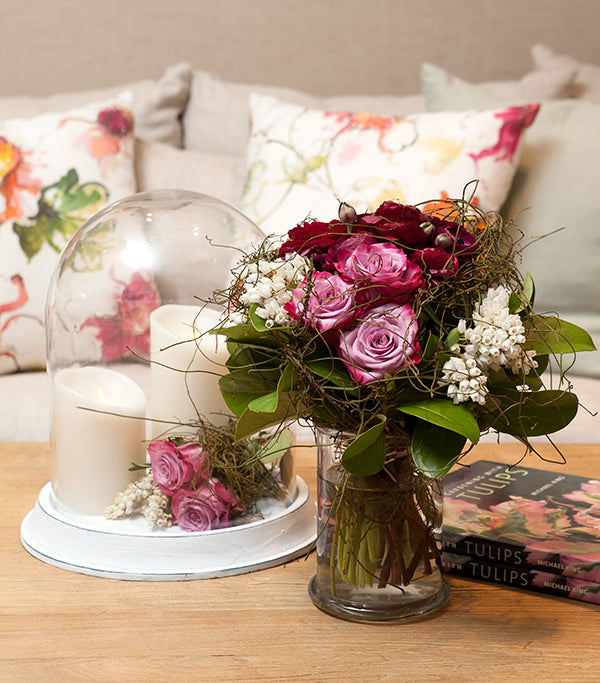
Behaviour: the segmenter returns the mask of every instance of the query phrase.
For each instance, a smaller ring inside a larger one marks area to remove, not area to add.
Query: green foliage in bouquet
[[[477,444],[481,433],[492,430],[513,435],[534,451],[529,437],[552,434],[567,425],[578,411],[578,400],[565,377],[559,357],[596,348],[586,331],[553,315],[538,315],[534,310],[535,289],[532,277],[519,275],[517,246],[500,216],[485,213],[465,200],[446,200],[417,207],[386,201],[373,213],[359,215],[345,203],[340,206],[339,218],[326,223],[306,219],[278,241],[273,237],[239,260],[230,290],[215,294],[216,301],[228,309],[227,320],[214,332],[226,337],[230,356],[219,387],[229,407],[237,417],[237,440],[295,419],[357,435],[344,451],[342,464],[350,474],[369,476],[384,468],[386,434],[408,436],[416,468],[429,477],[445,475],[470,443]],[[553,358],[558,364],[559,388],[547,388],[541,376]]]

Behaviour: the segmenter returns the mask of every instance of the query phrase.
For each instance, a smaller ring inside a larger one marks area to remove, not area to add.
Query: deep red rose
[[[461,261],[465,261],[473,255],[477,248],[477,242],[475,236],[460,225],[449,221],[445,221],[435,228],[435,233],[434,246],[454,255]]]
[[[414,254],[413,261],[418,265],[427,273],[434,282],[439,282],[447,280],[454,276],[458,268],[458,261],[457,257],[441,248],[427,248]]]
[[[315,253],[325,251],[340,238],[345,238],[349,233],[346,225],[336,220],[328,223],[313,221],[305,221],[290,230],[288,234],[288,239],[280,248],[279,253],[280,257],[284,256],[288,253],[297,253],[304,256],[311,256]]]
[[[361,215],[358,219],[359,225],[368,226],[369,232],[382,238],[394,241],[399,246],[406,248],[423,248],[433,245],[433,239],[432,230],[428,231],[422,227],[432,223],[431,217],[421,212],[414,206],[400,204],[390,201],[386,201],[372,214]]]

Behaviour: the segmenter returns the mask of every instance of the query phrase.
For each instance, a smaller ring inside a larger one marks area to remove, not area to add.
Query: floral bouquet
[[[341,203],[338,218],[327,222],[306,219],[278,241],[272,237],[239,260],[230,289],[213,295],[229,312],[215,333],[226,336],[229,352],[226,374],[220,380],[221,393],[237,418],[236,439],[241,440],[267,427],[281,428],[292,419],[308,420],[318,432],[317,440],[338,454],[321,475],[326,494],[327,526],[335,526],[335,535],[328,541],[332,576],[354,586],[409,585],[420,572],[431,573],[437,557],[435,538],[441,503],[426,484],[446,473],[482,432],[493,430],[517,436],[529,452],[535,450],[529,438],[553,433],[572,421],[579,403],[561,369],[559,356],[595,349],[588,333],[554,315],[540,315],[533,311],[534,285],[530,276],[520,277],[517,261],[518,249],[500,216],[487,214],[465,200],[446,200],[417,207],[386,201],[374,212],[357,215],[352,207]],[[552,357],[559,358],[559,388],[546,388],[542,375]]]

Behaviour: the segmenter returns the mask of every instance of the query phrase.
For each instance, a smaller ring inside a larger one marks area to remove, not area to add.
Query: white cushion
[[[283,233],[310,214],[315,219],[327,221],[336,217],[340,200],[349,203],[359,212],[374,210],[384,201],[390,199],[412,204],[448,196],[461,197],[470,181],[478,180],[478,186],[466,189],[484,210],[496,210],[502,205],[510,186],[517,161],[521,135],[534,118],[537,106],[479,111],[416,114],[390,118],[351,112],[331,112],[307,108],[282,102],[272,97],[254,94],[251,99],[252,126],[247,158],[248,174],[242,208],[266,233]]]
[[[0,123],[0,310],[0,373],[45,368],[45,310],[48,285],[62,248],[84,221],[108,203],[135,192],[134,143],[129,94],[119,98],[60,113],[48,113],[27,119],[11,119]]]

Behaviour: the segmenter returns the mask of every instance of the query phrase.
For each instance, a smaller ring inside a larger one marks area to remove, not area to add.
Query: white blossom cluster
[[[292,324],[292,319],[284,309],[285,304],[292,300],[292,290],[300,285],[309,271],[310,261],[299,255],[295,254],[286,259],[264,260],[249,264],[244,274],[243,291],[240,296],[240,302],[249,308],[253,304],[258,304],[256,314],[265,320],[268,328],[277,325],[285,326]],[[242,324],[248,322],[247,314],[238,311],[230,314],[229,320],[235,324]]]
[[[170,498],[161,492],[150,472],[141,478],[129,484],[125,490],[117,494],[113,504],[105,509],[105,516],[109,519],[116,519],[123,516],[127,516],[139,510],[144,517],[152,526],[167,527],[172,525],[171,514],[167,510]]]
[[[473,358],[463,357],[457,355],[450,358],[444,365],[441,383],[447,386],[447,394],[456,404],[470,400],[480,404],[484,404],[487,396],[487,377],[477,365],[477,363]],[[450,350],[454,353],[460,353],[460,347],[456,345]]]
[[[510,314],[509,305],[510,291],[502,285],[490,289],[475,310],[473,316],[473,327],[467,327],[466,320],[460,320],[458,330],[465,340],[463,353],[458,343],[450,349],[455,355],[444,364],[441,383],[448,386],[447,393],[455,404],[471,400],[480,404],[485,404],[487,393],[487,371],[496,371],[504,367],[516,373],[537,367],[534,350],[526,351],[523,347],[526,341],[525,330],[520,317],[516,314]]]

